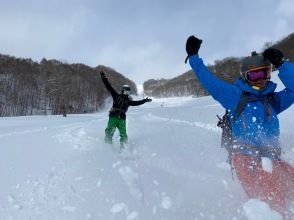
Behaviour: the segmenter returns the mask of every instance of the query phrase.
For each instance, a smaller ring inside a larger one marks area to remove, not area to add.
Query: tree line
[[[133,94],[137,94],[137,89],[135,83],[113,69],[112,68],[100,65],[94,68],[81,64],[69,64],[56,60],[50,60],[42,59],[40,63],[32,61],[31,59],[16,58],[12,56],[0,55],[0,116],[14,116],[37,115],[77,113],[88,113],[97,111],[103,107],[105,100],[109,95],[100,78],[99,72],[102,70],[106,72],[115,89],[119,90],[123,84],[127,84],[131,87]]]

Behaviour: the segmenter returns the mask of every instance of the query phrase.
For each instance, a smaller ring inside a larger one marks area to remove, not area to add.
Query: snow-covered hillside
[[[129,138],[129,149],[133,152],[118,154],[118,133],[114,134],[115,144],[111,146],[104,143],[104,131],[108,118],[107,109],[103,113],[80,115],[70,115],[66,118],[59,116],[44,116],[0,118],[0,170],[1,174],[0,189],[0,220],[82,220],[86,219],[103,220],[137,219],[148,220],[154,219],[181,220],[209,219],[213,220],[228,219],[280,219],[277,213],[270,210],[265,204],[252,200],[248,201],[236,177],[232,178],[230,168],[226,162],[226,151],[220,148],[220,131],[216,124],[216,114],[222,115],[224,111],[221,106],[209,97],[194,99],[190,97],[155,100],[142,106],[130,108],[127,120],[127,127]],[[283,158],[294,165],[294,106],[280,115],[281,129],[281,143],[285,152]],[[260,218],[258,211],[264,212]]]

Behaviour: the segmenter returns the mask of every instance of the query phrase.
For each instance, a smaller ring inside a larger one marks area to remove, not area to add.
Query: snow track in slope
[[[209,219],[213,220],[223,219],[246,220],[242,205],[247,201],[246,196],[237,180],[232,180],[229,166],[225,163],[227,156],[225,150],[220,148],[220,130],[216,125],[216,114],[221,112],[220,106],[208,99],[193,99],[183,102],[174,99],[170,105],[166,99],[166,107],[161,108],[159,103],[149,103],[143,106],[131,108],[128,114],[127,124],[130,152],[126,154],[118,154],[119,144],[119,137],[117,131],[114,136],[114,145],[104,144],[104,130],[107,124],[108,116],[107,112],[85,115],[70,115],[66,118],[53,116],[39,117],[7,118],[1,119],[0,130],[1,143],[0,154],[0,171],[3,177],[0,183],[0,219],[9,220],[21,220],[25,219],[34,220],[89,220],[148,220]],[[291,138],[292,118],[287,118],[286,123],[287,134],[284,141],[291,145]]]
[[[168,123],[177,123],[187,125],[189,126],[201,128],[207,130],[217,133],[221,133],[221,129],[214,124],[205,123],[201,122],[192,122],[190,121],[177,119],[171,118],[162,117],[156,116],[152,114],[148,114],[148,119],[165,122]]]
[[[2,133],[0,134],[0,138],[15,136],[20,135],[32,134],[33,133],[46,132],[52,130],[57,130],[61,129],[68,128],[78,125],[84,125],[85,122],[75,122],[73,123],[69,123],[65,125],[49,126],[40,127],[31,129],[27,129],[20,131],[10,132],[6,133]],[[97,120],[89,120],[88,123],[92,123],[93,122]]]

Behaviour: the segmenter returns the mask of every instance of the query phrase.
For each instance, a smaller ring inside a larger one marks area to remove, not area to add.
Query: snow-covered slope
[[[59,116],[44,116],[5,118],[0,118],[0,170],[1,174],[0,189],[0,219],[9,220],[50,220],[67,220],[99,219],[103,220],[138,219],[146,220],[155,219],[181,220],[198,219],[280,219],[278,215],[270,210],[266,205],[253,200],[248,201],[236,177],[232,178],[230,168],[226,162],[226,151],[220,148],[220,131],[216,126],[216,114],[222,115],[224,111],[221,106],[209,97],[195,99],[188,97],[156,100],[143,106],[130,108],[127,120],[130,152],[118,154],[118,133],[115,134],[113,147],[104,143],[104,131],[108,118],[107,111],[95,114],[79,115],[71,115],[66,118]],[[294,165],[294,106],[280,115],[281,125],[281,142],[285,152],[283,157]],[[260,218],[255,213],[264,209],[269,214]]]

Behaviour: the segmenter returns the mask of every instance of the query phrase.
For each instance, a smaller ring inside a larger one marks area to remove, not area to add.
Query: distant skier
[[[113,104],[111,109],[109,113],[109,119],[107,128],[105,130],[105,142],[111,144],[114,133],[117,127],[120,133],[120,143],[121,149],[119,150],[123,150],[124,146],[127,142],[128,139],[126,131],[126,113],[130,105],[131,106],[136,106],[141,105],[147,102],[151,102],[153,100],[149,98],[148,97],[144,99],[137,101],[133,101],[129,95],[130,95],[131,90],[129,86],[128,85],[124,85],[121,90],[120,94],[116,92],[110,84],[104,72],[102,71],[101,70],[100,75],[102,80],[108,91],[109,91],[113,98]]]
[[[204,87],[211,95],[216,100],[227,110],[227,123],[230,127],[228,132],[231,136],[230,143],[232,148],[228,149],[232,164],[241,183],[247,195],[251,198],[257,198],[266,202],[274,209],[280,212],[286,218],[290,218],[287,209],[287,200],[294,202],[294,167],[288,164],[281,159],[281,149],[279,143],[279,137],[280,133],[279,122],[277,115],[291,106],[294,101],[294,65],[284,59],[284,55],[280,50],[272,48],[267,49],[260,55],[255,52],[250,56],[243,59],[241,66],[241,76],[234,84],[230,84],[216,78],[207,68],[198,54],[202,40],[190,35],[186,43],[187,58],[193,70]],[[270,80],[271,74],[271,64],[275,66],[279,71],[279,77],[286,88],[279,92],[274,92],[277,85]],[[272,171],[270,166],[262,166],[262,161],[272,165]]]

